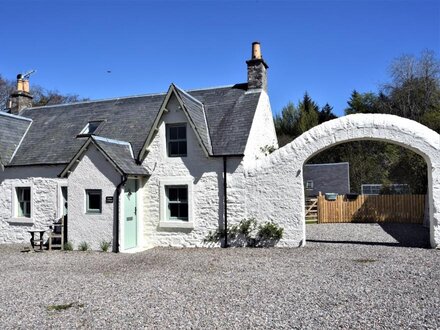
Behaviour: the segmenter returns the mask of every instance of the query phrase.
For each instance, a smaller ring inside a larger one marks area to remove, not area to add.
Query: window
[[[86,190],[86,213],[91,214],[100,214],[102,211],[102,191],[100,190]]]
[[[194,230],[194,220],[192,202],[194,197],[193,190],[194,177],[178,176],[159,178],[160,190],[159,188],[160,210],[159,228],[168,228],[165,230],[174,230],[178,231],[183,230]]]
[[[16,199],[17,201],[16,216],[20,218],[30,218],[31,216],[31,188],[29,187],[16,187]]]
[[[313,180],[307,180],[306,183],[306,189],[313,189],[314,185]]]
[[[98,129],[102,122],[103,121],[90,121],[83,129],[80,133],[80,135],[92,135],[96,133],[97,133]]]
[[[187,156],[187,143],[186,128],[186,124],[171,124],[166,126],[167,136],[167,141],[168,157],[183,157]]]
[[[166,186],[166,192],[168,204],[167,215],[167,220],[179,220],[188,221],[188,190],[187,186]]]
[[[361,190],[363,195],[370,195],[391,194],[410,194],[410,188],[408,184],[391,184],[387,185],[377,184],[362,184],[361,186]]]

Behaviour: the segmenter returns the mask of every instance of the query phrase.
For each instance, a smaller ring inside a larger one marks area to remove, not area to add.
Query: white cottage
[[[68,239],[75,247],[84,240],[97,250],[101,241],[112,241],[114,251],[136,251],[155,246],[201,246],[208,232],[223,226],[225,221],[238,222],[247,216],[245,170],[259,158],[264,157],[268,146],[278,148],[267,89],[266,64],[261,55],[259,43],[253,43],[252,59],[247,61],[248,82],[242,84],[186,91],[172,84],[167,93],[146,95],[41,107],[31,107],[28,80],[18,75],[16,92],[10,96],[12,102],[9,113],[0,113],[0,161],[3,168],[0,172],[0,243],[24,242],[29,239],[28,230],[32,228],[46,228],[57,218],[67,214],[66,230]]]

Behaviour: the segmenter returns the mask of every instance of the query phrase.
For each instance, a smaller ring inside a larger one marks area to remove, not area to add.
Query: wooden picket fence
[[[343,195],[338,195],[335,201],[326,200],[324,195],[318,196],[318,223],[375,222],[389,222],[423,224],[425,205],[425,195],[359,195],[355,200],[349,200]]]

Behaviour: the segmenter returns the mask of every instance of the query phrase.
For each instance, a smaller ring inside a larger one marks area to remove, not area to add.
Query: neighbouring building
[[[304,184],[306,196],[317,196],[321,192],[322,194],[329,193],[335,193],[342,195],[350,193],[349,162],[341,162],[339,163],[311,164],[304,165]]]

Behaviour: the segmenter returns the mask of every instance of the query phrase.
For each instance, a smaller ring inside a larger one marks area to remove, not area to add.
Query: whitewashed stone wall
[[[257,161],[252,168],[247,168],[246,199],[247,215],[264,220],[272,220],[285,228],[285,238],[280,242],[280,246],[297,246],[305,244],[304,198],[304,192],[302,170],[304,164],[310,158],[329,147],[345,142],[364,139],[391,142],[407,148],[423,156],[428,166],[431,246],[436,247],[440,244],[440,138],[439,134],[416,122],[396,116],[379,114],[357,114],[343,117],[327,122],[313,128],[285,146],[264,159]]]
[[[0,243],[29,243],[30,235],[27,231],[31,229],[47,229],[59,215],[59,184],[66,184],[66,180],[56,177],[62,170],[63,166],[30,166],[26,167],[5,168],[5,170],[0,172]],[[25,219],[14,220],[13,202],[16,185],[30,186],[32,195],[31,198],[32,203],[31,208],[31,218],[21,223]]]
[[[81,160],[68,178],[68,240],[77,248],[79,243],[84,241],[91,245],[92,249],[98,250],[100,242],[104,240],[113,242],[114,236],[113,232],[115,215],[116,187],[121,181],[121,176],[97,149],[92,143],[88,148]],[[102,189],[102,214],[86,214],[86,198],[85,189]],[[112,196],[114,203],[108,203],[105,202],[105,196]]]
[[[218,221],[223,217],[223,197],[222,184],[223,163],[221,158],[207,158],[197,140],[194,132],[188,122],[186,115],[178,108],[179,104],[174,95],[167,104],[168,113],[164,114],[158,132],[149,147],[150,151],[143,163],[152,173],[145,186],[144,201],[144,241],[145,247],[158,246],[174,246],[181,247],[202,245],[204,236],[211,230],[215,230],[219,225]],[[176,178],[176,184],[183,179],[189,179],[193,185],[193,195],[188,198],[193,207],[193,229],[183,228],[163,228],[159,227],[161,208],[166,206],[165,201],[160,199],[160,181]],[[168,157],[166,150],[166,125],[170,123],[187,123],[187,157]]]
[[[269,98],[265,91],[261,91],[261,95],[254,115],[253,124],[249,133],[248,142],[245,149],[244,164],[245,167],[252,166],[255,160],[265,157],[268,150],[266,147],[270,148],[271,147],[278,149],[278,143]]]

